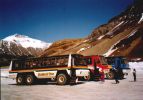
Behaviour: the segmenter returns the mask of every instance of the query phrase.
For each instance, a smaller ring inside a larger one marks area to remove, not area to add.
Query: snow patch
[[[90,48],[90,46],[89,46],[85,48],[79,48],[81,49],[76,52],[79,53],[83,51],[85,51],[85,50]]]
[[[138,20],[138,24],[142,22],[143,20],[143,12],[142,15],[139,21]]]
[[[118,27],[124,23],[124,21],[121,22],[117,25],[110,31],[105,34],[107,35],[112,35],[114,30]]]
[[[9,76],[9,74],[8,69],[0,69],[1,72],[0,75],[1,78],[8,78]]]
[[[143,70],[143,62],[129,62],[129,66],[130,68],[134,68],[138,70]]]
[[[101,35],[101,36],[96,39],[100,40],[106,35]]]
[[[138,30],[134,30],[128,37],[129,38],[134,35],[137,31]]]
[[[117,50],[117,48],[115,49],[110,48],[105,54],[102,54],[106,57],[110,56],[113,52]]]
[[[102,54],[106,57],[110,56],[113,52],[117,50],[119,48],[113,49],[115,45],[119,43],[122,39],[118,41],[113,45],[112,45],[110,49],[104,54]]]
[[[76,52],[78,53],[82,51],[87,50],[85,48],[81,48],[81,49]]]

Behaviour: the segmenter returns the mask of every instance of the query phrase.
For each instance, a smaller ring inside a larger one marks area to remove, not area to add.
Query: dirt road
[[[137,82],[132,82],[132,77],[129,75],[126,79],[122,80],[120,80],[120,84],[115,84],[115,81],[113,80],[105,80],[105,82],[104,83],[98,82],[78,82],[78,84],[76,85],[71,86],[69,85],[63,86],[59,86],[54,83],[49,83],[42,85],[23,86],[17,86],[14,80],[3,77],[1,77],[1,100],[143,100],[143,71],[139,71],[137,77]],[[3,70],[0,71],[3,72]]]

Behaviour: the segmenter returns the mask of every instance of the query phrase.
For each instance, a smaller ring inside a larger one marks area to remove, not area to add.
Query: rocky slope
[[[143,57],[143,52],[142,54],[143,46],[142,48],[143,38],[143,1],[141,0],[137,0],[123,12],[117,16],[116,16],[109,20],[109,22],[94,29],[92,33],[86,38],[82,39],[77,39],[73,41],[74,40],[69,40],[63,41],[65,40],[55,42],[55,43],[43,52],[41,56],[59,55],[73,53],[77,53],[85,55],[103,55],[107,56],[116,55],[124,56],[133,58],[136,57]],[[62,46],[66,44],[66,48],[65,48]],[[52,49],[54,52],[54,53],[51,51]]]

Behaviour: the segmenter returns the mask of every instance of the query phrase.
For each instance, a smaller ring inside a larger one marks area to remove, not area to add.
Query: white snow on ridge
[[[51,44],[52,43],[48,43],[35,39],[31,38],[27,36],[16,34],[9,36],[3,39],[4,41],[13,42],[17,44],[18,45],[20,45],[25,48],[31,47],[36,48],[48,48]]]
[[[82,51],[86,50],[86,48],[81,48],[81,49],[76,52],[78,53]]]
[[[85,50],[90,48],[90,46],[89,46],[85,48],[81,48],[76,52],[79,53],[83,51],[85,51]]]
[[[106,57],[110,56],[113,52],[117,50],[118,49],[114,49],[110,48],[105,54],[102,54]]]
[[[106,35],[101,35],[99,38],[98,36],[98,40],[100,40]]]
[[[110,31],[105,34],[107,35],[111,35],[115,32],[112,31],[116,31],[114,30],[125,22],[123,21],[121,22],[117,25]]]
[[[113,49],[115,45],[119,43],[122,39],[118,41],[113,45],[112,45],[108,51],[104,54],[102,54],[106,57],[110,56],[113,52],[117,50],[119,48]]]
[[[134,35],[137,31],[138,30],[134,30],[128,37],[128,38]]]
[[[142,22],[143,20],[143,12],[142,15],[139,21],[138,20],[138,24]]]

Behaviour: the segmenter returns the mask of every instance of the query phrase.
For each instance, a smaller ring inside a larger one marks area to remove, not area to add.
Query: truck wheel
[[[84,76],[84,80],[89,81],[91,80],[91,75],[87,75],[89,76]]]
[[[108,80],[109,79],[113,79],[114,77],[114,73],[113,72],[109,72],[107,75]]]
[[[29,85],[35,84],[34,83],[34,77],[31,73],[31,75],[27,75],[26,78],[26,84]]]
[[[64,74],[59,74],[57,77],[57,84],[60,85],[64,85],[68,83],[68,76]]]
[[[23,85],[24,83],[24,77],[22,75],[18,75],[16,79],[16,83],[19,85]]]
[[[119,75],[120,79],[124,79],[124,74],[122,73],[120,74]]]

